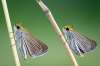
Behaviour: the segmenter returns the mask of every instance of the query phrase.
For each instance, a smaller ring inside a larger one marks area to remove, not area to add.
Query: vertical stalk
[[[16,66],[20,66],[20,63],[17,51],[16,47],[15,42],[14,36],[11,24],[11,22],[8,10],[6,0],[1,0],[2,2],[3,9],[6,21],[6,23],[9,35],[10,40],[13,53]]]
[[[60,38],[64,44],[66,48],[67,49],[73,64],[73,66],[78,66],[77,62],[68,44],[61,31],[58,25],[57,24],[57,23],[54,18],[51,12],[47,6],[40,0],[36,0],[39,5],[48,18],[53,27],[57,34]]]

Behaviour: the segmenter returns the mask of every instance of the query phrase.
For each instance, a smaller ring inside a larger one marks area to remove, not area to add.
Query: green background
[[[72,66],[72,64],[68,53],[64,47],[64,45],[55,32],[52,28],[52,27],[49,21],[45,15],[42,11],[38,4],[34,1],[36,0],[7,0],[9,11],[12,23],[13,26],[16,23],[20,23],[29,31],[35,36],[48,45],[49,49],[48,54],[45,55],[34,59],[26,60],[21,59],[21,55],[20,58],[21,66]],[[77,31],[97,41],[97,48],[93,51],[87,54],[83,57],[79,57],[74,54],[78,62],[79,66],[100,66],[100,4],[99,0],[44,0],[45,4],[49,7],[53,14],[60,28],[62,29],[62,27],[69,24],[74,25],[76,31]],[[0,66],[15,66],[14,60],[13,56],[10,42],[8,34],[6,25],[3,11],[1,1],[0,2]]]

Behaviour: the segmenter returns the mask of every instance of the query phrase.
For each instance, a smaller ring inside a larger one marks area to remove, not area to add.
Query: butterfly
[[[21,53],[25,60],[26,59],[29,57],[33,57],[33,58],[41,56],[47,53],[48,49],[48,46],[38,39],[31,35],[33,34],[30,33],[26,30],[20,25],[16,24],[15,26],[14,24],[14,34],[16,42],[16,45],[18,49]]]
[[[63,35],[64,33],[65,38],[73,52],[74,52],[78,55],[83,56],[83,54],[84,54],[91,51],[91,50],[95,49],[97,45],[95,40],[93,40],[77,32],[73,30],[73,26],[64,26],[63,31]]]

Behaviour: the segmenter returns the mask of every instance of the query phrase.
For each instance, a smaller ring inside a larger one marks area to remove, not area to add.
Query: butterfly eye
[[[19,29],[20,29],[20,26],[16,25],[16,28]]]
[[[66,30],[69,31],[69,28],[67,26]]]

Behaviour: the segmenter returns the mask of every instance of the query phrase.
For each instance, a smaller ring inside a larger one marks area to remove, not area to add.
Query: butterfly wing
[[[48,50],[48,46],[46,45],[41,41],[32,36],[29,32],[22,30],[21,28],[19,29],[15,26],[14,25],[14,30],[15,38],[17,43],[18,49],[20,49],[21,52],[25,59],[27,59],[28,56],[35,57],[37,57],[45,54]]]
[[[34,37],[30,34],[26,32],[25,37],[27,40],[26,41],[28,42],[27,46],[30,51],[29,50],[30,54],[30,55],[35,57],[36,56],[40,56],[44,54],[48,51],[48,46],[41,41]]]
[[[81,51],[82,52],[83,50],[83,53],[91,51],[91,50],[95,49],[97,44],[96,43],[94,40],[90,39],[87,37],[80,34],[76,32],[73,32],[73,36],[74,40]]]
[[[16,42],[16,46],[18,50],[26,60],[27,56],[27,49],[26,45],[27,41],[25,41],[25,38],[23,36],[23,32],[20,30],[15,27],[17,26],[14,26],[14,34]]]
[[[69,44],[69,45],[74,52],[79,55],[86,53],[96,48],[96,42],[95,41],[90,39],[85,36],[82,35],[77,32],[69,31],[64,30],[63,32],[64,32],[65,37],[67,37],[66,40],[68,40]]]

